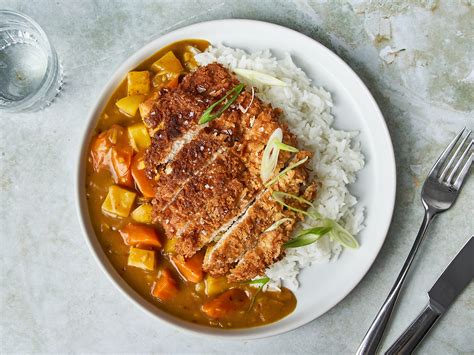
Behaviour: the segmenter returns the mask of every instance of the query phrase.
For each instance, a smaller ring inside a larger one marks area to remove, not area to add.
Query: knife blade
[[[435,302],[440,309],[444,312],[469,283],[473,279],[474,273],[474,237],[471,237],[470,239],[442,274],[428,293],[431,302]]]
[[[474,276],[474,237],[471,237],[442,274],[428,293],[429,297],[429,303],[416,319],[385,353],[389,355],[400,354],[410,354],[422,340],[442,314],[443,315],[456,298],[472,280]]]

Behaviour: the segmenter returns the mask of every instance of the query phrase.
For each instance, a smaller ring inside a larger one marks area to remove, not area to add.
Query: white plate
[[[287,28],[263,22],[244,20],[223,20],[196,24],[172,32],[153,41],[138,51],[121,65],[103,90],[89,116],[89,124],[83,138],[77,173],[77,197],[79,214],[87,241],[99,264],[113,282],[130,300],[155,317],[180,328],[202,334],[247,339],[266,337],[290,331],[315,319],[336,305],[357,285],[373,263],[385,239],[391,220],[395,198],[396,180],[394,155],[390,137],[382,115],[375,101],[361,80],[339,57],[322,45],[310,38]],[[333,112],[336,118],[335,126],[340,129],[361,131],[360,138],[366,159],[366,166],[358,175],[358,181],[350,188],[366,209],[366,227],[358,236],[361,246],[358,250],[345,250],[337,262],[314,266],[303,271],[300,278],[301,286],[296,293],[297,307],[293,313],[276,323],[261,327],[238,330],[222,330],[192,324],[173,317],[146,301],[127,285],[113,268],[101,248],[90,223],[85,196],[85,166],[88,143],[97,118],[116,87],[130,70],[161,48],[173,42],[190,38],[206,39],[212,43],[219,43],[252,51],[270,49],[278,56],[287,50],[292,56],[296,64],[304,70],[317,86],[322,86],[332,93],[335,106]]]

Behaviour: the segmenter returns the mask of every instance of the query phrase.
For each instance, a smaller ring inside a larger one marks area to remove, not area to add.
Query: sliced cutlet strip
[[[200,239],[199,235],[204,235],[212,233],[212,227],[220,225],[233,216],[236,210],[249,203],[253,198],[256,191],[248,184],[249,179],[248,172],[239,157],[228,150],[216,158],[206,169],[195,176],[187,183],[173,201],[159,216],[165,232],[168,236],[177,237],[175,248],[177,253],[189,257],[197,251],[196,246]]]
[[[184,146],[176,155],[174,159],[166,164],[162,164],[157,168],[157,172],[154,179],[157,193],[154,202],[156,213],[158,215],[170,204],[171,204],[176,196],[190,179],[202,170],[207,168],[217,157],[240,140],[242,135],[240,127],[240,116],[235,110],[227,115],[225,120],[215,120],[201,130],[194,139]]]
[[[266,268],[282,257],[284,252],[283,244],[290,239],[298,221],[303,219],[302,214],[287,210],[285,210],[279,218],[288,217],[293,219],[281,225],[275,230],[264,233],[259,236],[258,241],[254,248],[247,251],[236,265],[230,272],[227,279],[231,282],[239,282],[252,279],[258,276],[264,275]],[[318,185],[314,181],[307,186],[301,197],[311,201],[315,199]],[[291,205],[305,210],[308,206],[296,203],[293,201],[288,201]]]
[[[184,145],[190,142],[204,126],[198,125],[198,121],[204,110],[227,92],[238,84],[237,79],[219,64],[209,64],[185,76],[176,89],[161,89],[156,97],[152,97],[153,105],[146,101],[141,110],[144,114],[143,120],[150,133],[151,138],[151,146],[147,149],[146,162],[147,170],[150,177],[154,177],[160,165],[172,161]]]
[[[256,201],[236,223],[223,234],[214,246],[208,248],[203,266],[205,271],[210,273],[211,276],[218,277],[227,273],[231,267],[235,265],[246,252],[255,246],[261,234],[270,226],[277,221],[282,218],[283,206],[272,198],[272,193],[276,190],[294,194],[299,194],[301,188],[306,186],[308,179],[308,174],[304,165],[301,165],[295,169],[290,171],[284,175],[272,186],[264,191]],[[311,156],[311,152],[301,151],[294,156],[291,162],[295,162]]]

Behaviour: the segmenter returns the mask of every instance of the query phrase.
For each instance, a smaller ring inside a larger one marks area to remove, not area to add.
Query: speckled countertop
[[[0,352],[77,352],[320,353],[353,353],[387,294],[411,246],[423,214],[419,198],[420,184],[435,158],[460,126],[474,127],[473,21],[474,7],[472,0],[366,1],[116,1],[34,1],[2,0],[0,7],[21,11],[35,18],[43,27],[56,47],[65,69],[67,83],[61,97],[49,108],[36,114],[0,115],[0,261]],[[74,160],[87,113],[100,90],[118,65],[140,47],[161,34],[192,23],[221,18],[249,18],[277,23],[309,35],[339,54],[363,79],[380,105],[392,136],[397,160],[398,192],[394,218],[386,243],[369,273],[347,298],[319,319],[293,332],[274,338],[243,342],[200,339],[161,325],[128,302],[100,272],[85,244],[77,221],[73,190]],[[427,302],[426,292],[473,231],[474,181],[471,177],[454,208],[436,220],[418,256],[383,344],[385,350]],[[419,353],[442,354],[474,353],[474,288],[472,283],[439,323],[419,349]]]

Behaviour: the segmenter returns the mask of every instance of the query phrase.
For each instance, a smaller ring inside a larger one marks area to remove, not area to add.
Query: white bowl
[[[88,118],[89,122],[83,136],[77,168],[77,209],[86,240],[99,265],[108,277],[127,298],[155,318],[180,329],[203,335],[243,339],[253,339],[280,334],[294,329],[315,319],[336,305],[357,285],[373,263],[383,243],[390,224],[394,206],[396,185],[395,164],[392,143],[382,115],[375,101],[362,81],[339,57],[322,45],[310,38],[287,28],[264,22],[245,20],[222,20],[196,24],[171,32],[147,44],[124,62],[114,74],[102,91]],[[333,94],[335,106],[333,111],[337,128],[361,131],[359,139],[366,157],[366,167],[358,174],[358,181],[350,187],[366,210],[366,227],[358,236],[361,246],[358,250],[345,250],[337,262],[313,266],[303,271],[300,278],[302,286],[296,292],[298,303],[294,312],[278,322],[260,327],[232,330],[212,328],[187,322],[168,314],[144,299],[127,284],[114,269],[100,245],[91,224],[85,194],[85,170],[88,147],[96,121],[112,93],[129,71],[163,47],[173,42],[190,38],[202,38],[214,43],[220,43],[252,51],[270,48],[277,56],[289,51],[297,64],[312,78],[315,85],[322,86]]]

